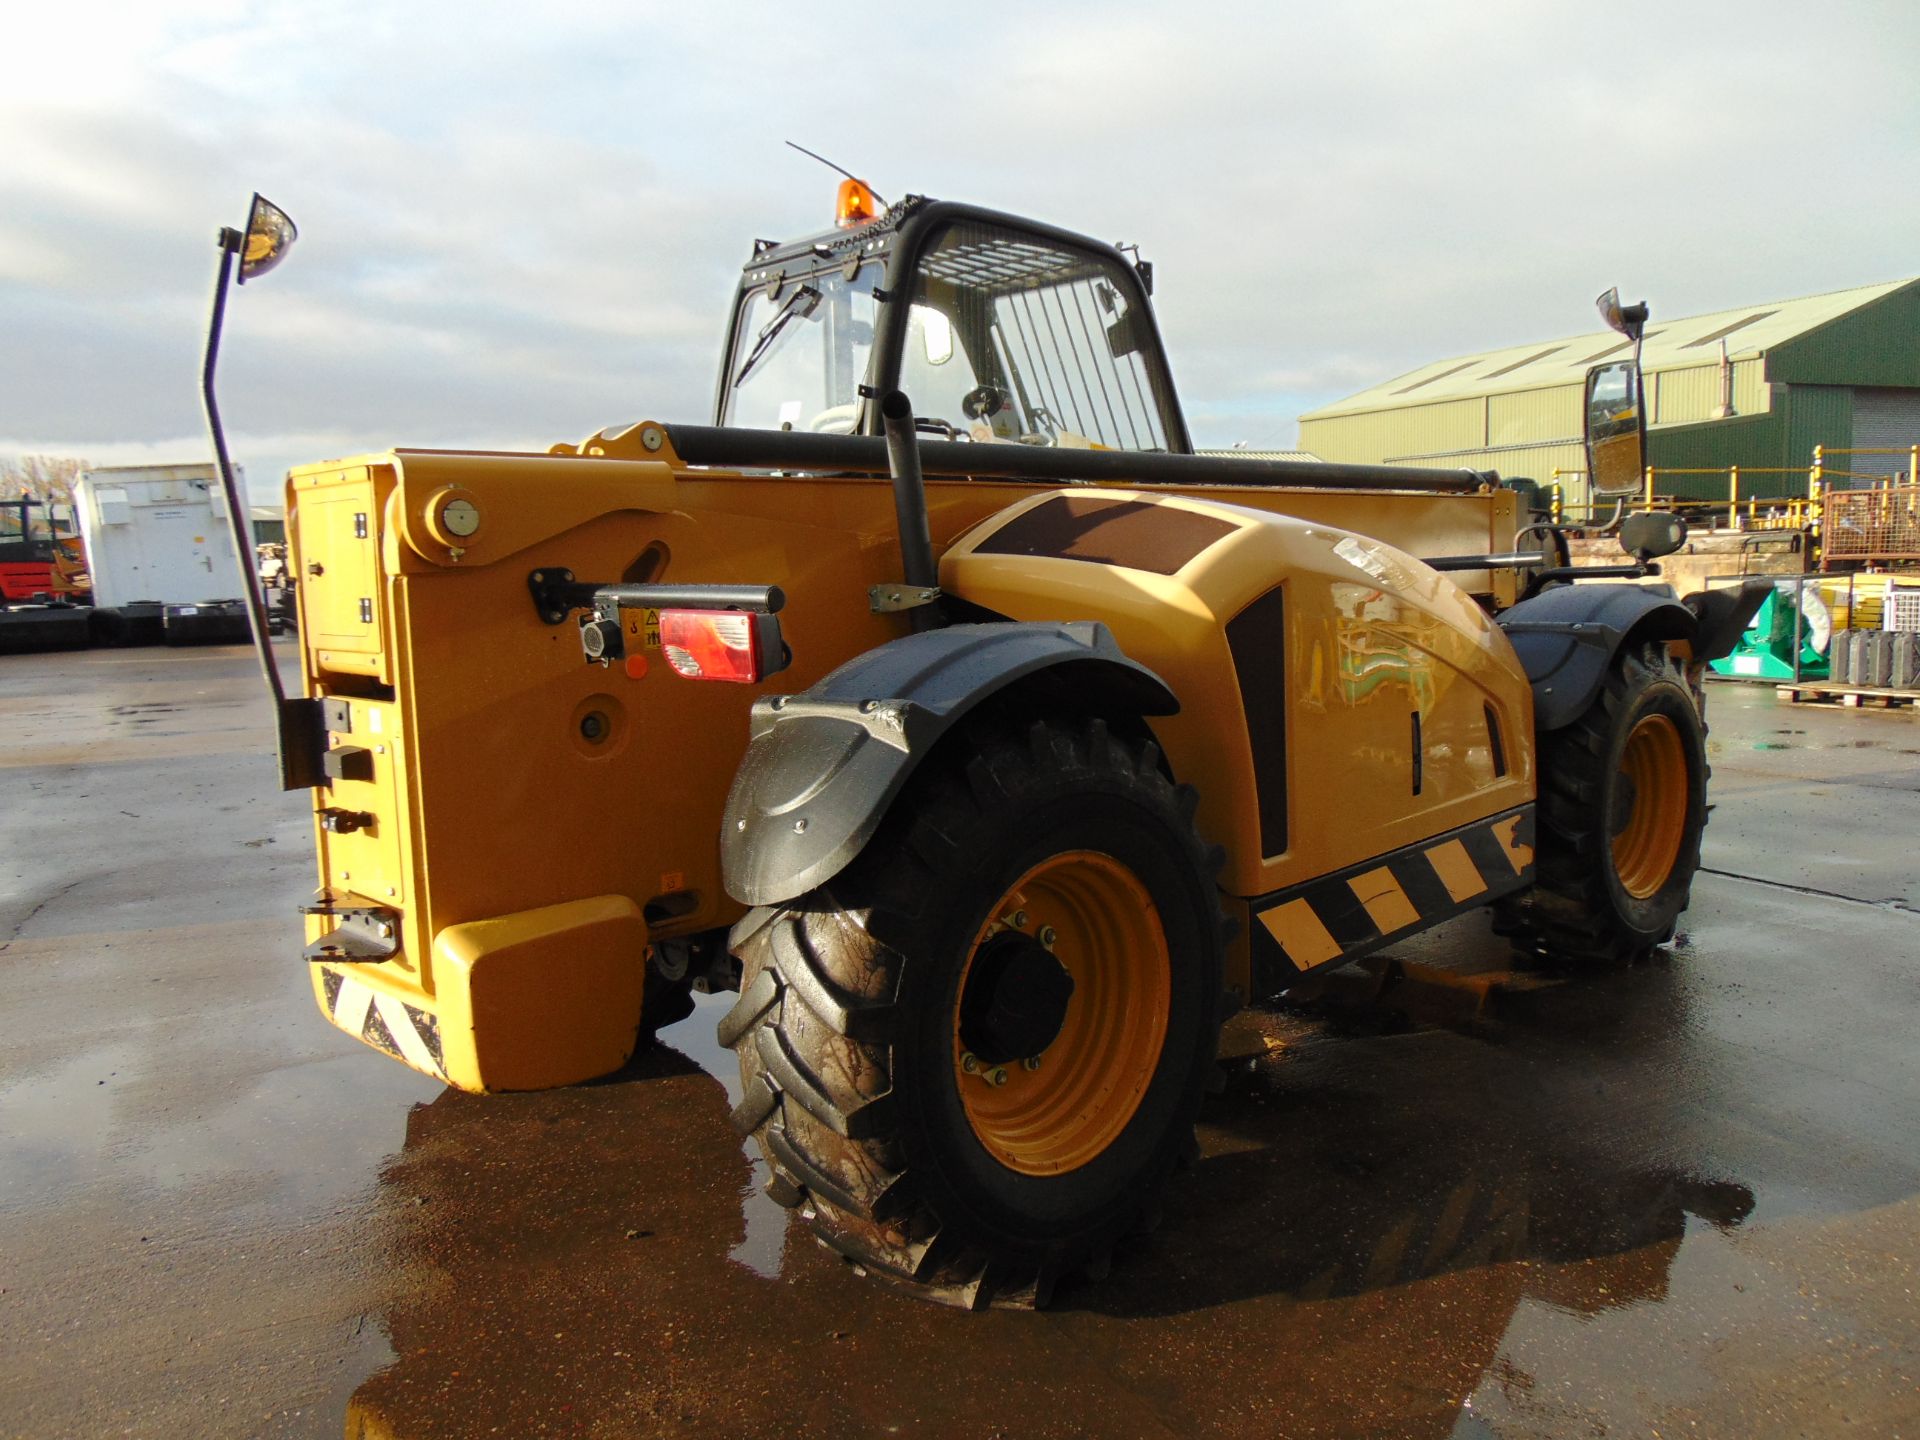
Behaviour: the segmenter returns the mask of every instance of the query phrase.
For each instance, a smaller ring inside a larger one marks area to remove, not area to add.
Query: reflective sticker
[[[325,971],[323,987],[330,1020],[341,1029],[426,1074],[445,1081],[443,1051],[437,1016],[392,996],[377,991],[350,974],[330,969]]]
[[[1297,899],[1259,914],[1260,921],[1296,967],[1305,970],[1342,954],[1342,948],[1322,923],[1310,904],[1304,899]]]
[[[1252,936],[1257,979],[1277,991],[1288,987],[1290,973],[1367,955],[1402,936],[1523,888],[1533,879],[1534,808],[1530,805],[1495,816],[1250,902],[1261,927]]]
[[[1383,866],[1351,878],[1347,883],[1383,936],[1419,923],[1420,915],[1388,868]]]
[[[358,1037],[362,1033],[372,1002],[373,992],[364,985],[342,975],[341,984],[332,1017],[337,1026]]]
[[[1457,837],[1427,851],[1426,856],[1454,903],[1463,903],[1486,890],[1486,883],[1473,863],[1463,843]]]
[[[1349,536],[1333,545],[1333,552],[1352,565],[1377,580],[1383,579],[1388,574],[1388,567],[1380,555],[1378,547]]]
[[[1510,816],[1493,827],[1493,832],[1500,841],[1515,873],[1522,873],[1533,865],[1534,849],[1530,842],[1532,834],[1532,819],[1530,814]],[[1524,839],[1522,832],[1523,823],[1525,827]]]

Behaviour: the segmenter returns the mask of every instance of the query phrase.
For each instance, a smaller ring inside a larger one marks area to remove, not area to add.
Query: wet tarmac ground
[[[313,884],[303,797],[275,793],[258,678],[244,650],[103,652],[0,660],[0,1435],[28,1436],[1314,1436],[1920,1436],[1920,718],[1785,705],[1767,689],[1713,688],[1714,815],[1692,909],[1672,955],[1626,973],[1568,979],[1512,974],[1483,917],[1470,917],[1260,1024],[1205,1118],[1202,1161],[1169,1194],[1164,1227],[1120,1254],[1107,1281],[1066,1286],[1048,1312],[967,1315],[923,1305],[859,1279],[758,1192],[759,1174],[727,1124],[732,1059],[714,1050],[714,1000],[613,1081],[545,1094],[475,1097],[445,1091],[325,1025],[308,993],[293,910]]]

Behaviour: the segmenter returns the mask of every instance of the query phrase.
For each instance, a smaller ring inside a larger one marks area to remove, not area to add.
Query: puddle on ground
[[[1168,1224],[1118,1257],[1106,1282],[1066,1284],[1048,1312],[966,1315],[920,1303],[856,1276],[759,1190],[764,1174],[728,1126],[734,1064],[710,1033],[728,997],[715,997],[612,1082],[563,1091],[479,1098],[450,1092],[412,1112],[405,1145],[381,1177],[396,1226],[394,1300],[380,1320],[397,1358],[354,1393],[348,1435],[400,1437],[509,1433],[1124,1435],[1473,1433],[1475,1409],[1497,1403],[1506,1338],[1522,1316],[1532,1331],[1670,1302],[1681,1255],[1739,1230],[1757,1208],[1754,1188],[1698,1156],[1692,1116],[1637,1096],[1622,1109],[1621,1066],[1679,1073],[1690,1032],[1674,975],[1659,968],[1577,984],[1541,984],[1523,972],[1465,976],[1384,964],[1266,1022],[1260,1055],[1239,1062],[1205,1116],[1202,1160],[1168,1197]],[[1671,1383],[1694,1383],[1673,1360]]]

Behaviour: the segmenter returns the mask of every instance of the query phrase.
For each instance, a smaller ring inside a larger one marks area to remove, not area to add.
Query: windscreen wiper
[[[768,352],[776,339],[794,318],[809,318],[819,306],[823,292],[810,285],[803,285],[791,296],[761,330],[732,383],[732,388],[738,388]]]

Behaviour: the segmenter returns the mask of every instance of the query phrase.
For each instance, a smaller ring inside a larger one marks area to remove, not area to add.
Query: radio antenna
[[[876,201],[883,206],[887,203],[865,180],[833,162],[825,157],[788,139],[786,145],[826,166],[846,178],[866,186],[873,194]]]

